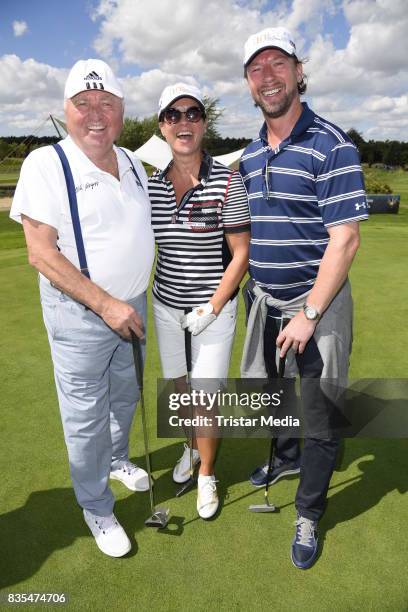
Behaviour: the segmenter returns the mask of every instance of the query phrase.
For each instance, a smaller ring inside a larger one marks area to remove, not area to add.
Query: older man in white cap
[[[258,137],[245,150],[239,167],[248,192],[251,219],[250,280],[245,291],[251,308],[241,372],[244,376],[276,378],[278,360],[289,352],[288,359],[300,373],[303,391],[311,377],[317,380],[313,394],[302,393],[304,419],[327,421],[329,408],[321,379],[331,379],[334,391],[346,384],[351,343],[352,301],[347,276],[359,243],[359,221],[368,218],[362,171],[356,147],[341,129],[315,114],[299,97],[306,91],[302,62],[298,58],[295,43],[289,31],[280,27],[266,29],[251,36],[246,42],[244,54],[244,72],[255,104],[261,109],[265,121]],[[305,438],[301,459],[297,441],[289,438],[276,440],[275,464],[259,466],[251,475],[251,482],[256,486],[271,483],[286,475],[300,472],[300,482],[296,496],[297,521],[290,555],[294,565],[302,570],[311,567],[318,556],[317,524],[324,511],[329,483],[335,464],[339,440],[329,426],[322,434]],[[257,326],[261,321],[264,327],[254,347]],[[283,319],[289,319],[288,325],[283,326]]]
[[[49,339],[62,421],[75,494],[98,546],[105,554],[116,557],[125,555],[132,548],[129,539],[113,514],[114,497],[108,483],[110,477],[121,481],[132,491],[148,490],[147,473],[129,461],[129,433],[138,395],[130,340],[130,329],[140,338],[144,337],[146,310],[146,290],[154,257],[154,242],[150,219],[150,207],[146,189],[147,177],[142,165],[131,153],[113,145],[122,130],[124,105],[122,86],[106,63],[100,60],[90,59],[75,63],[66,81],[64,106],[68,136],[57,145],[41,148],[31,153],[23,164],[10,215],[15,220],[23,223],[30,263],[38,270],[43,316]]]

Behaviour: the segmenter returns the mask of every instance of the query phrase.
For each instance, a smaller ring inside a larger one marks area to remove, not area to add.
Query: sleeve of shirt
[[[25,215],[39,222],[52,226],[58,231],[61,221],[61,214],[63,199],[66,195],[65,180],[63,176],[63,171],[56,153],[51,147],[44,147],[33,152],[26,158],[22,165],[19,179],[16,188],[10,212],[10,217],[21,224],[21,215]],[[63,185],[61,181],[62,176]]]
[[[248,204],[248,196],[241,175],[237,172],[233,172],[230,177],[225,200],[222,211],[222,216],[225,233],[236,233],[250,231],[250,218]]]
[[[316,177],[316,191],[318,202],[324,225],[328,227],[345,223],[364,220],[368,218],[368,213],[363,174],[357,150],[351,142],[344,142],[336,145],[328,154],[325,160],[320,167]]]

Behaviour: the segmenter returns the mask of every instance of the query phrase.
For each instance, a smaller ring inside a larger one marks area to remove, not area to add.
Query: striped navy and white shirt
[[[260,287],[278,299],[289,300],[300,295],[312,287],[315,281],[321,261],[329,240],[328,228],[341,224],[368,219],[363,175],[357,149],[348,136],[336,126],[318,116],[303,102],[303,112],[288,138],[280,143],[278,149],[273,149],[268,145],[266,123],[262,127],[259,138],[248,145],[241,158],[240,169],[248,194],[251,218],[250,275]]]
[[[187,192],[177,207],[173,185],[166,177],[170,165],[163,171],[156,171],[149,180],[148,186],[152,207],[152,225],[158,249],[157,261],[153,284],[153,294],[166,305],[177,308],[194,307],[208,301],[217,289],[226,268],[232,259],[225,238],[225,234],[249,231],[250,227],[247,193],[240,175],[204,154],[198,179],[199,184]]]

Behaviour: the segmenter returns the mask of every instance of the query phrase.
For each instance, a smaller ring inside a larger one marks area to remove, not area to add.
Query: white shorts
[[[204,330],[196,336],[191,335],[192,361],[192,378],[207,378],[222,379],[227,378],[235,331],[238,301],[236,297],[225,305],[215,320]],[[184,376],[187,372],[185,350],[185,336],[184,331],[181,327],[181,320],[184,314],[183,310],[167,306],[152,295],[152,302],[155,326],[161,361],[163,377],[167,379],[172,379]]]

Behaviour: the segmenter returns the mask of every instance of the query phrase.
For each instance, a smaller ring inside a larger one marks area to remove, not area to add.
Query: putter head
[[[250,505],[248,509],[252,512],[261,513],[265,513],[274,512],[278,509],[275,505],[271,504],[267,503],[269,504],[258,504]]]
[[[162,507],[158,507],[152,515],[145,522],[146,527],[152,527],[162,529],[166,527],[168,523],[169,519],[169,509]]]
[[[189,478],[189,480],[184,483],[176,493],[176,497],[179,497],[194,487],[198,479],[194,476]]]

